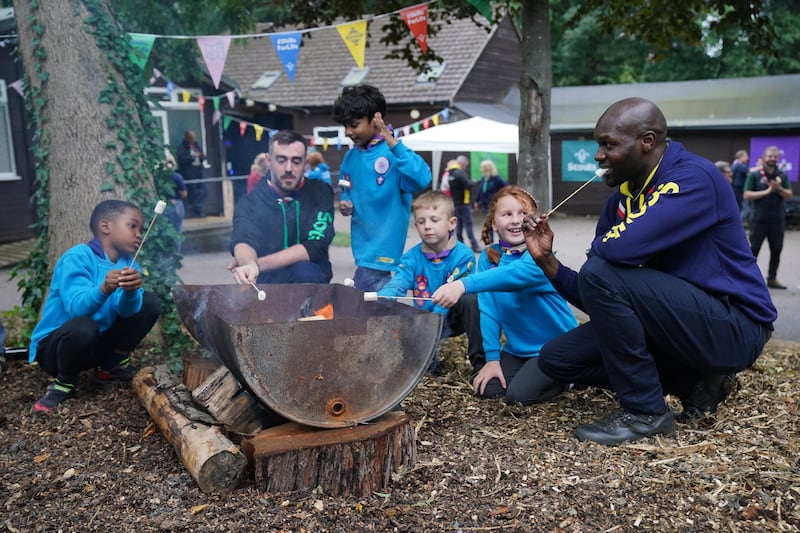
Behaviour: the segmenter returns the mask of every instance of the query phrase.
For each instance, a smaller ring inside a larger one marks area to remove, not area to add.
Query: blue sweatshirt
[[[409,222],[412,194],[422,190],[431,183],[431,170],[422,158],[399,142],[390,150],[384,140],[366,149],[356,147],[347,152],[340,168],[340,176],[351,182],[351,187],[342,191],[339,199],[352,201],[351,242],[353,255],[357,266],[390,272],[396,268],[405,245]]]
[[[100,288],[110,270],[121,269],[128,265],[130,257],[121,255],[116,262],[111,262],[105,254],[101,257],[94,252],[88,244],[78,244],[65,252],[59,259],[54,270],[48,294],[42,312],[41,319],[32,332],[29,354],[29,362],[34,362],[39,342],[70,319],[85,316],[90,317],[98,324],[100,332],[108,330],[119,317],[128,317],[138,313],[142,305],[143,287],[133,292],[117,289],[110,295],[104,294]],[[140,265],[134,262],[132,268],[142,271]]]
[[[382,296],[406,296],[407,291],[411,289],[413,297],[430,297],[441,285],[464,277],[475,272],[475,256],[471,249],[460,241],[456,241],[456,245],[447,256],[436,262],[425,257],[422,251],[422,244],[416,245],[403,255],[391,281],[380,290],[378,294]],[[449,310],[430,301],[413,300],[415,307],[445,315]]]
[[[499,361],[501,350],[518,357],[536,357],[546,342],[576,327],[577,322],[566,301],[558,293],[527,251],[520,254],[503,254],[497,267],[490,262],[485,249],[478,260],[478,273],[462,280],[467,293],[478,293],[484,351],[487,361]],[[507,340],[505,345],[501,345],[501,331]],[[500,249],[499,244],[492,244],[495,249]]]
[[[752,320],[768,326],[777,318],[777,313],[751,250],[742,226],[738,208],[731,187],[713,163],[686,150],[681,143],[669,142],[662,160],[652,178],[644,187],[645,192],[635,201],[626,181],[609,199],[597,223],[596,234],[589,253],[620,265],[643,266],[676,276],[711,294],[726,298]],[[561,264],[552,284],[574,305],[583,309],[577,285],[577,273]]]

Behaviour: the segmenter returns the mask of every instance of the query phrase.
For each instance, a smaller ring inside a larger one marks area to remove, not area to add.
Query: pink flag
[[[215,87],[218,88],[221,77],[224,67],[231,39],[229,36],[206,36],[197,38],[197,42]]]
[[[414,36],[423,52],[426,52],[427,46],[428,10],[428,4],[420,4],[400,10],[399,13]]]
[[[229,91],[225,93],[225,95],[228,100],[229,105],[232,109],[235,105],[235,92],[233,91]]]
[[[24,97],[24,92],[23,83],[22,79],[20,79],[8,85],[12,88],[22,97]]]

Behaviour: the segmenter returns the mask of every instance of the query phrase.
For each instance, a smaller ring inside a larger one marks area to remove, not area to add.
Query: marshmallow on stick
[[[602,178],[608,170],[607,168],[598,168],[589,180],[588,180],[574,191],[557,205],[550,210],[547,214],[548,217],[590,183],[596,178]]]
[[[259,301],[263,301],[266,299],[266,295],[265,291],[259,289],[255,283],[250,281],[250,285],[257,291],[257,297]]]
[[[156,205],[154,209],[154,214],[142,240],[131,261],[128,266],[130,268],[136,260],[140,251],[141,251],[149,233],[153,226],[158,215],[163,214],[167,205],[165,201],[159,200]]]
[[[343,285],[347,287],[355,287],[354,280],[348,277],[343,280]]]

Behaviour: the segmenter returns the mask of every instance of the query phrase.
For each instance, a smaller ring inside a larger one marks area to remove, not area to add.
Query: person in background
[[[735,158],[730,167],[732,172],[732,186],[740,212],[743,212],[743,198],[744,186],[747,176],[750,171],[748,165],[749,159],[749,155],[747,151],[742,148],[735,153]]]
[[[586,260],[578,273],[565,266],[553,254],[554,235],[546,214],[526,218],[523,226],[528,251],[554,286],[571,303],[588,314],[591,320],[543,345],[538,367],[556,381],[595,386],[613,390],[621,406],[591,423],[578,425],[576,437],[609,446],[675,432],[675,416],[665,401],[665,394],[676,395],[684,408],[678,420],[693,420],[714,412],[736,387],[736,373],[753,365],[771,335],[777,312],[747,242],[731,187],[711,162],[686,150],[682,144],[668,139],[666,118],[655,104],[643,98],[628,98],[612,104],[599,118],[593,134],[598,146],[594,159],[606,172],[602,178],[609,187],[615,187],[600,216]]]
[[[183,141],[177,148],[177,153],[178,172],[183,176],[187,186],[189,207],[191,214],[196,217],[204,217],[203,207],[208,194],[208,184],[202,181],[205,157],[196,140],[196,133],[192,130],[187,130],[184,135]]]
[[[466,171],[469,165],[469,159],[463,155],[459,155],[456,160],[458,166],[450,169],[448,178],[450,191],[455,205],[457,221],[456,232],[456,237],[464,243],[463,234],[465,230],[473,251],[477,253],[482,250],[474,234],[473,226],[472,205],[472,197],[474,185]]]
[[[733,176],[731,166],[728,162],[720,160],[715,162],[715,164],[720,171],[727,180],[729,184],[732,184]]]
[[[386,100],[377,88],[364,84],[343,88],[333,107],[334,122],[344,125],[346,134],[354,143],[354,148],[347,152],[340,167],[339,183],[341,190],[339,208],[342,215],[351,217],[351,244],[356,266],[354,277],[355,287],[364,291],[377,292],[391,279],[391,273],[397,266],[404,249],[408,230],[412,195],[425,189],[431,182],[431,169],[424,160],[398,140],[384,121],[386,110]],[[342,186],[343,181],[350,186]]]
[[[56,409],[64,400],[75,396],[80,371],[94,370],[94,381],[99,384],[131,381],[138,369],[130,363],[130,354],[150,330],[160,315],[160,303],[155,294],[142,290],[143,278],[139,264],[131,261],[142,240],[143,214],[135,204],[120,200],[104,200],[96,206],[90,217],[90,227],[94,237],[87,243],[75,245],[64,253],[57,261],[40,319],[31,336],[29,363],[37,362],[40,368],[54,378],[44,394],[33,406],[32,413],[48,413]]]
[[[269,169],[267,161],[267,153],[259,153],[255,157],[249,174],[247,178],[247,193],[251,192],[267,174]]]
[[[181,235],[185,212],[184,200],[187,198],[188,194],[183,176],[177,172],[175,159],[167,150],[164,165],[165,170],[169,175],[174,187],[174,193],[169,199],[167,207],[164,214],[179,234]],[[182,241],[178,240],[176,244],[176,252],[180,254]]]
[[[764,164],[749,174],[745,183],[743,196],[744,200],[751,202],[750,232],[750,242],[752,254],[757,258],[765,237],[768,242],[770,253],[767,278],[767,287],[775,289],[784,289],[788,288],[776,278],[783,246],[785,226],[785,200],[791,199],[793,195],[789,179],[778,166],[780,152],[778,146],[770,146],[765,149],[761,159]]]
[[[460,168],[456,160],[449,160],[446,164],[444,172],[442,173],[441,180],[439,186],[440,191],[447,195],[448,197],[452,197],[449,185],[449,177],[450,169]]]
[[[478,192],[474,208],[480,208],[485,216],[488,212],[489,203],[496,192],[508,185],[498,174],[497,168],[494,162],[490,160],[485,160],[480,163],[481,176],[482,176],[477,188]]]
[[[313,179],[320,180],[331,186],[331,175],[329,167],[325,162],[323,156],[320,152],[316,151],[309,154],[308,159],[309,172],[306,177],[309,179]]]

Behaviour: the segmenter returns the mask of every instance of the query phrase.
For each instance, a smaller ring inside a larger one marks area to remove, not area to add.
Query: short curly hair
[[[366,84],[360,84],[353,86],[344,88],[341,95],[336,100],[333,107],[333,119],[336,123],[343,124],[347,124],[353,121],[363,118],[367,118],[371,120],[376,113],[380,113],[385,116],[386,112],[386,101],[380,90],[373,86]]]

